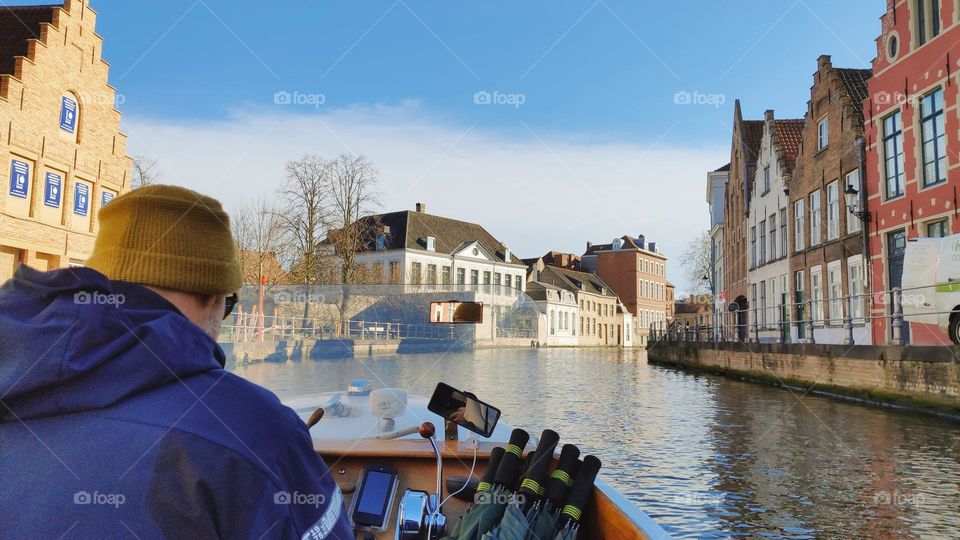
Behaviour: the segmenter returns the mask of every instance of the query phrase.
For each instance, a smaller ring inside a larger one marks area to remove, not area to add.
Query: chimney
[[[646,249],[645,238],[644,234],[639,234],[637,238],[637,244],[640,249]]]
[[[765,120],[769,122],[774,120],[774,114],[775,116],[774,110],[770,109],[769,109],[765,111]]]
[[[419,213],[426,213],[426,207],[425,203],[419,202],[417,203],[416,204],[416,212]]]
[[[593,245],[591,241],[587,241],[586,246],[587,251],[590,252],[588,251],[592,248],[592,244]]]

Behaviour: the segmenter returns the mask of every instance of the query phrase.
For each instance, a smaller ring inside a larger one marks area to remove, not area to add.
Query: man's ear
[[[215,306],[219,299],[219,295],[196,295],[203,309],[210,309]]]

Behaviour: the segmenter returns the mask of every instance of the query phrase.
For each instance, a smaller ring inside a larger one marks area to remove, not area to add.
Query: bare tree
[[[330,184],[325,209],[326,224],[329,232],[327,240],[333,248],[340,262],[340,282],[346,284],[356,283],[364,275],[359,270],[356,261],[357,254],[374,242],[380,222],[374,218],[374,211],[379,207],[378,194],[376,190],[378,172],[374,165],[363,155],[356,156],[344,154],[328,163]]]
[[[709,231],[704,231],[689,242],[679,258],[679,262],[683,268],[685,277],[692,291],[696,294],[710,293],[710,283],[712,268],[712,256],[711,239]],[[723,284],[716,284],[717,289]]]
[[[287,259],[286,231],[279,212],[263,198],[240,205],[232,214],[231,223],[235,239],[238,245],[245,283],[258,285],[263,278],[268,286],[287,282],[287,274],[282,265]]]
[[[346,328],[352,313],[356,311],[355,303],[359,301],[350,285],[367,281],[366,271],[356,261],[357,255],[374,243],[381,222],[372,214],[379,205],[376,187],[378,172],[374,165],[363,155],[356,156],[343,154],[328,163],[330,181],[325,216],[328,230],[327,241],[337,258],[339,283],[345,284],[337,298],[336,307],[340,315],[339,328]]]
[[[137,188],[156,183],[159,176],[159,164],[157,160],[144,156],[133,156],[133,168],[132,187]]]
[[[329,247],[324,244],[325,222],[325,211],[329,204],[330,169],[328,163],[317,156],[308,154],[285,165],[285,175],[278,194],[280,201],[280,216],[290,249],[289,255],[291,260],[290,276],[295,283],[305,286],[306,292],[303,317],[310,318],[310,300],[311,287],[328,280],[330,261],[333,255]]]

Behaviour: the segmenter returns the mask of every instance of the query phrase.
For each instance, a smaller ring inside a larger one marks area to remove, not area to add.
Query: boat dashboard
[[[499,411],[476,399],[472,394],[445,388],[446,394],[440,395],[442,383],[430,399],[408,394],[402,389],[371,389],[367,381],[353,381],[346,392],[328,392],[284,400],[309,426],[315,450],[326,463],[340,489],[352,524],[359,539],[427,540],[458,536],[476,513],[492,501],[508,507],[524,489],[535,499],[548,502],[550,482],[567,474],[565,488],[575,492],[573,476],[591,458],[596,461],[596,468],[586,481],[589,485],[567,524],[579,528],[579,538],[606,539],[669,538],[655,522],[596,475],[600,462],[591,456],[564,461],[568,443],[560,453],[556,452],[558,434],[546,429],[539,439],[498,422]],[[569,509],[559,502],[550,507],[558,514]],[[538,452],[548,458],[533,459]]]

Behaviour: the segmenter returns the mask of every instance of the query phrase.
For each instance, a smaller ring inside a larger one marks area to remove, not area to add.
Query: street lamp
[[[863,222],[869,222],[871,215],[869,211],[863,210],[860,207],[859,191],[852,184],[848,184],[844,192],[847,209],[853,215]]]

